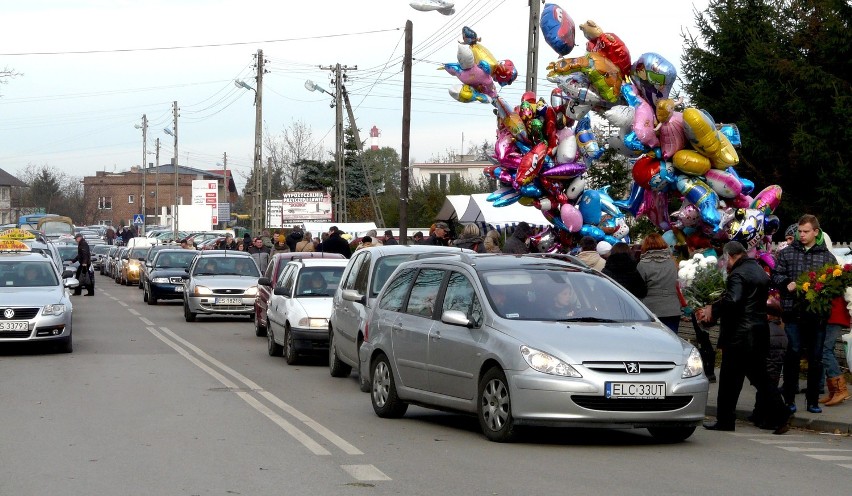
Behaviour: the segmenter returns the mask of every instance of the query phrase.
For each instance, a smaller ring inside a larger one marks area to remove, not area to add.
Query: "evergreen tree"
[[[324,191],[332,186],[336,180],[335,163],[331,161],[322,162],[315,160],[304,159],[293,165],[297,167],[301,170],[295,189],[299,191]]]

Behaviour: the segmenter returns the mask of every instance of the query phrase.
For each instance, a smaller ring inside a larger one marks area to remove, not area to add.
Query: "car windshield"
[[[305,267],[299,274],[295,294],[297,296],[319,297],[326,296],[332,296],[337,287],[344,268],[340,266],[334,267]]]
[[[57,247],[63,261],[70,261],[76,257],[78,251],[77,246],[71,245],[60,245]]]
[[[47,235],[69,234],[74,235],[74,230],[72,226],[65,222],[60,222],[48,221],[41,224],[41,230]]]
[[[197,252],[185,250],[182,252],[172,252],[160,253],[155,260],[155,268],[188,268],[195,256]]]
[[[0,284],[4,287],[44,287],[57,286],[59,283],[54,269],[51,263],[39,261],[29,262],[0,261]]]
[[[131,249],[129,256],[130,259],[144,260],[150,247],[135,247]]]
[[[375,264],[371,290],[372,297],[376,297],[382,289],[390,276],[399,265],[404,262],[413,259],[413,256],[409,254],[404,254],[400,255],[391,255],[380,258]]]
[[[492,307],[497,314],[504,318],[518,320],[581,322],[647,322],[653,320],[652,316],[629,294],[604,277],[571,269],[549,267],[544,269],[523,268],[482,272],[480,276]]]
[[[253,277],[260,277],[260,273],[253,259],[249,257],[207,257],[198,262],[194,270],[193,275],[199,276],[220,275],[248,276]]]
[[[108,245],[97,245],[92,248],[92,252],[95,254],[105,254],[109,252],[112,246]]]

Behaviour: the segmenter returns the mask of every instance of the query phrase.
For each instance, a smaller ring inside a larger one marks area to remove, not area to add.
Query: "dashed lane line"
[[[118,301],[119,304],[125,307],[128,307],[129,306],[126,302],[122,301]]]
[[[303,445],[315,455],[327,456],[331,453],[281,416],[277,414],[246,392],[236,391],[237,395],[259,412],[271,420]],[[153,327],[147,327],[148,331],[214,378],[226,387],[233,390],[238,390],[237,385],[209,366],[169,339]]]
[[[141,315],[138,311],[134,310],[136,309],[128,308],[128,311],[132,314],[136,316],[140,316]]]
[[[852,452],[852,449],[830,448],[813,448],[807,447],[783,446],[779,446],[779,448],[789,451],[794,452]]]
[[[807,454],[806,454],[805,456],[819,460],[824,461],[852,461],[852,456],[832,455]]]
[[[153,326],[155,325],[153,322],[146,318],[142,317],[140,317],[140,320],[144,323],[149,326]]]
[[[342,468],[354,478],[359,481],[387,481],[392,479],[382,472],[379,469],[372,465],[341,465]]]

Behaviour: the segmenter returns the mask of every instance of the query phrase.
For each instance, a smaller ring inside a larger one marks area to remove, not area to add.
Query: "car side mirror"
[[[273,294],[277,296],[289,296],[287,289],[283,287],[278,287],[273,290]]]
[[[471,322],[463,312],[456,310],[448,310],[442,313],[441,320],[442,322],[450,325],[454,325],[466,327],[472,327]]]
[[[190,278],[189,274],[187,273],[185,273],[181,275],[181,279],[184,280],[189,280]]]
[[[64,279],[63,285],[67,288],[75,288],[79,286],[79,282],[76,278],[70,277],[71,278]]]
[[[366,305],[366,295],[361,294],[355,290],[349,289],[342,291],[341,295],[344,300],[354,302],[358,302],[362,304]]]
[[[76,273],[77,272],[71,269],[65,269],[62,274],[62,278],[65,279],[75,276]]]
[[[260,277],[257,284],[259,285],[271,287],[272,285],[271,279],[264,277]]]

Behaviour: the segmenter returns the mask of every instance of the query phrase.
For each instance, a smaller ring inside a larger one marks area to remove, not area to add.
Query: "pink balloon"
[[[560,209],[560,216],[567,229],[571,232],[577,232],[583,227],[583,219],[581,214],[577,207],[571,204],[563,204]]]
[[[684,129],[683,113],[678,112],[673,112],[668,122],[661,124],[660,129],[660,138],[661,147],[664,158],[669,159],[678,151],[684,148],[686,140]]]
[[[742,193],[742,184],[736,176],[728,172],[717,169],[710,169],[704,175],[707,184],[722,198],[736,198]]]
[[[646,215],[651,222],[656,226],[666,231],[671,228],[668,210],[669,198],[668,193],[655,191],[646,189],[644,192],[644,199],[639,211],[639,215]]]
[[[751,196],[742,194],[741,194],[734,198],[730,202],[731,206],[735,208],[750,208],[754,200]]]
[[[498,132],[497,139],[495,143],[495,158],[499,161],[501,161],[512,152],[516,150],[514,142],[514,138],[508,130],[503,129]]]
[[[768,214],[773,212],[780,203],[782,195],[782,190],[780,186],[776,185],[770,185],[763,189],[754,199],[750,206],[752,208],[761,210]]]
[[[659,146],[659,140],[655,132],[655,111],[646,101],[642,100],[635,111],[633,125],[633,129],[638,139],[645,145],[652,148]]]

